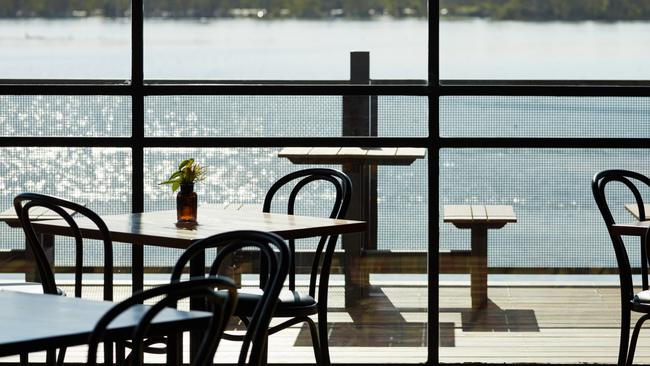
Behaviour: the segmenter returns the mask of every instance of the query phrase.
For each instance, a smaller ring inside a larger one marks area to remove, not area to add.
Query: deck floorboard
[[[619,291],[616,287],[580,286],[517,286],[490,286],[488,308],[480,311],[472,311],[468,286],[444,286],[440,288],[440,331],[439,346],[440,362],[539,363],[616,363],[620,320]],[[330,332],[331,356],[334,363],[364,363],[378,362],[420,363],[426,361],[427,327],[427,291],[425,286],[397,286],[392,285],[374,285],[370,296],[360,309],[343,309],[342,287],[334,288],[331,293]],[[295,326],[271,337],[269,361],[281,363],[314,363],[307,327]],[[238,343],[223,341],[217,355],[216,362],[235,362],[238,350]],[[650,364],[650,336],[641,332],[635,364]],[[68,349],[66,360],[70,362],[84,362],[86,355],[84,346]],[[101,287],[87,286],[84,291],[92,298],[101,298]],[[130,292],[129,286],[117,286],[116,300],[127,297]],[[161,356],[147,356],[149,362],[163,362]],[[29,359],[41,362],[45,355],[35,354]],[[18,361],[15,357],[2,359],[0,361]]]

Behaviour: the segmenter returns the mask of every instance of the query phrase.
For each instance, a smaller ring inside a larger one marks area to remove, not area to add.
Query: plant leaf
[[[185,160],[180,163],[178,169],[179,171],[183,170],[183,168],[191,166],[193,164],[194,160],[195,159],[191,158]]]
[[[177,177],[182,174],[180,171],[177,171],[175,172],[170,176],[168,180],[171,180]]]

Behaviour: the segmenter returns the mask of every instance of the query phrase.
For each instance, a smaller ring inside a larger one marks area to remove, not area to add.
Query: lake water
[[[650,22],[537,22],[476,20],[441,21],[440,30],[440,71],[442,79],[502,79],[613,80],[650,80],[650,66],[646,61],[650,55]]]
[[[260,21],[245,19],[221,19],[207,22],[160,20],[153,19],[145,21],[145,74],[147,78],[208,79],[291,79],[318,80],[335,79],[344,80],[349,78],[349,52],[354,51],[371,51],[371,77],[378,78],[425,79],[427,74],[427,23],[419,20],[346,21],[342,20],[320,21],[287,20],[283,21]],[[78,20],[0,20],[0,45],[5,52],[0,60],[0,78],[99,78],[128,79],[130,74],[130,25],[128,21],[91,18]]]
[[[644,172],[647,165],[636,150],[493,149],[441,150],[440,204],[475,203],[514,205],[520,222],[490,233],[490,265],[500,267],[615,266],[606,232],[593,203],[589,186],[591,175],[604,168],[627,168]],[[278,21],[222,20],[207,22],[152,20],[145,23],[145,69],[147,78],[248,79],[348,79],[349,51],[370,51],[372,78],[425,79],[427,72],[427,23],[421,20],[383,20],[371,21]],[[534,23],[465,20],[440,23],[441,78],[552,79],[648,79],[650,23]],[[464,137],[583,137],[647,137],[650,130],[648,98],[451,98],[441,100],[441,135]],[[224,96],[220,97],[147,97],[145,127],[148,136],[283,136],[340,136],[341,97],[263,97]],[[129,79],[129,23],[92,18],[79,20],[0,20],[0,78],[98,78]],[[130,152],[126,149],[69,149],[3,148],[0,204],[6,207],[15,194],[28,189],[61,195],[86,202],[105,213],[130,211]],[[172,195],[156,185],[178,160],[191,155],[210,166],[211,177],[197,189],[204,202],[259,202],[272,181],[297,167],[275,156],[278,149],[249,148],[245,149],[146,149],[145,154],[145,189],[147,209],[172,208]],[[120,97],[0,97],[0,133],[4,135],[126,136],[130,134],[130,100]],[[408,167],[380,167],[379,172],[379,247],[385,249],[425,250],[428,230],[426,160],[421,160]],[[379,103],[379,136],[425,136],[428,116],[426,97],[381,97]],[[461,248],[469,245],[469,233],[441,223],[441,248]],[[20,245],[20,233],[3,228],[2,235],[7,246]],[[317,209],[327,195],[314,191],[312,209]],[[149,263],[172,260],[153,252]],[[118,257],[128,261],[125,248]],[[67,263],[63,252],[56,262]]]

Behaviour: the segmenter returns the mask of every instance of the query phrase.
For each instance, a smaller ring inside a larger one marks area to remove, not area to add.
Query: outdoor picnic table
[[[618,223],[613,225],[614,232],[620,235],[637,236],[643,236],[650,225],[650,220],[642,221],[638,221],[639,219],[638,205],[636,204],[629,203],[624,205],[625,208],[637,221],[626,223]],[[650,204],[644,204],[644,208],[646,213],[646,217],[650,217]]]
[[[488,302],[488,298],[487,294],[488,290],[488,259],[487,246],[488,240],[487,231],[490,229],[499,229],[510,223],[516,223],[517,221],[513,206],[505,205],[445,205],[443,208],[443,222],[452,224],[459,229],[471,229],[470,271],[471,281],[470,285],[471,293],[472,308],[477,309],[484,308]]]
[[[278,153],[278,157],[285,158],[295,164],[325,164],[342,165],[342,169],[352,180],[352,195],[346,217],[367,222],[368,228],[365,232],[346,235],[342,237],[342,245],[345,252],[344,263],[345,285],[345,304],[347,308],[357,305],[358,301],[368,295],[370,267],[361,263],[364,257],[364,251],[377,249],[377,171],[378,165],[408,166],[418,159],[425,158],[426,148],[393,148],[389,147],[375,148],[349,147],[292,147],[283,149]]]
[[[298,148],[284,148],[278,153],[278,157],[288,158],[293,164],[345,164],[349,163],[354,164],[381,165],[409,165],[418,159],[424,158],[426,153],[426,148],[371,148],[349,147],[300,147]]]

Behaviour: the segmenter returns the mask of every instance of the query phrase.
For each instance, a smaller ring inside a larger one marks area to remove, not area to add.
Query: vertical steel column
[[[428,247],[428,308],[427,345],[427,365],[439,365],[439,256],[438,252],[440,236],[439,227],[439,178],[440,171],[439,166],[440,146],[439,121],[438,117],[439,109],[440,86],[439,63],[439,18],[438,14],[439,0],[429,0],[428,5],[428,104],[429,109],[428,124],[427,154],[428,158],[428,220],[429,224]]]
[[[367,296],[369,284],[369,275],[362,262],[363,249],[368,249],[370,234],[373,227],[372,222],[376,222],[376,212],[370,212],[369,202],[373,196],[370,185],[371,175],[368,167],[361,163],[347,163],[342,166],[343,171],[352,179],[352,195],[347,215],[351,219],[364,220],[368,222],[368,231],[363,233],[345,234],[342,239],[342,244],[346,254],[344,262],[345,284],[345,307],[354,307],[359,300]],[[369,136],[371,132],[370,109],[370,97],[359,95],[347,95],[343,97],[342,126],[342,136]],[[369,84],[369,52],[350,52],[350,80],[352,84]]]
[[[132,142],[131,146],[132,152],[132,212],[144,212],[143,154],[144,140],[144,76],[143,53],[144,44],[143,35],[143,23],[144,11],[143,0],[132,0],[132,61],[131,93],[132,101],[132,134],[131,138]],[[137,291],[143,288],[143,245],[132,245],[132,268],[133,292]]]

